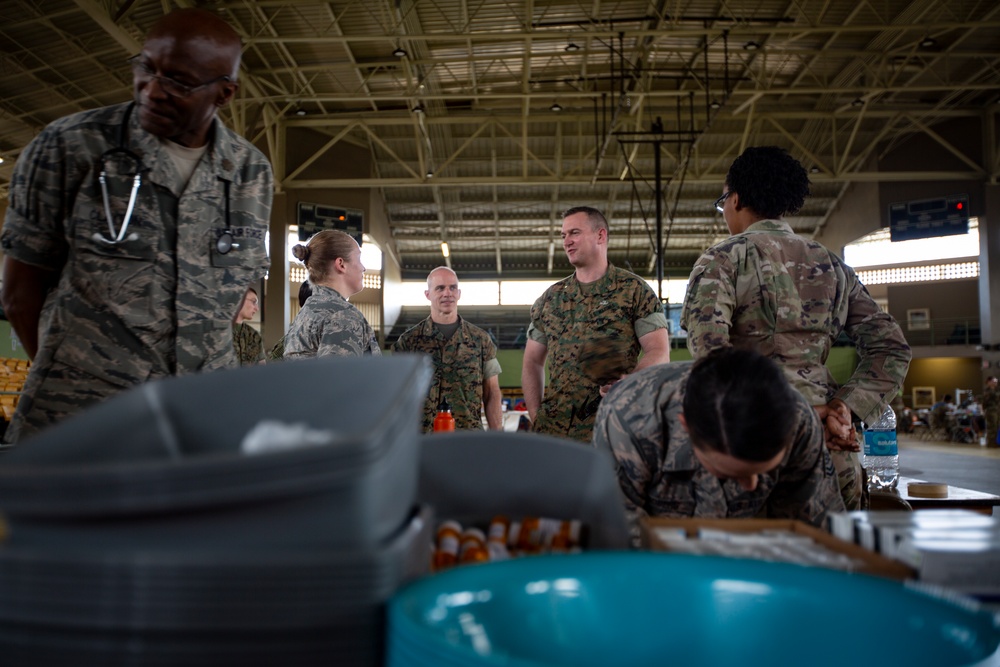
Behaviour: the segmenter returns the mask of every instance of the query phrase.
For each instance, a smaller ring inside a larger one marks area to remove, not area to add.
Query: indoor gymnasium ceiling
[[[683,276],[703,249],[727,233],[713,206],[730,162],[747,145],[776,144],[787,148],[811,170],[812,196],[791,224],[806,236],[822,228],[852,182],[997,178],[995,150],[978,159],[947,142],[934,128],[957,118],[978,124],[1000,112],[1000,4],[994,0],[798,0],[555,2],[476,0],[246,1],[193,3],[159,0],[0,0],[0,194],[5,195],[15,158],[45,124],[68,113],[127,100],[131,73],[124,59],[137,52],[146,29],[170,7],[200,5],[218,11],[242,33],[246,45],[239,101],[225,115],[228,123],[270,150],[280,189],[379,188],[394,238],[390,248],[411,278],[442,262],[441,241],[449,242],[451,265],[465,277],[544,277],[568,270],[559,239],[560,210],[586,203],[604,209],[612,221],[611,260],[645,275],[654,276],[657,220],[662,222],[665,272]],[[932,138],[957,159],[941,172],[874,172],[878,157],[919,134]],[[316,168],[348,144],[371,152],[373,169],[336,179]],[[311,137],[289,157],[286,138]]]

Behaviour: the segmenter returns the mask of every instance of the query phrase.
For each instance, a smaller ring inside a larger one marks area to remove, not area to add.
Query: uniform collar
[[[236,142],[231,141],[230,133],[216,116],[209,131],[209,144],[203,159],[208,161],[209,170],[197,167],[186,190],[195,191],[214,190],[219,179],[232,182],[235,176],[237,160],[235,152]],[[158,138],[141,127],[137,110],[133,102],[123,106],[123,115],[130,110],[126,143],[128,148],[140,156],[148,171],[148,178],[153,182],[168,187],[176,181],[176,170],[167,152]],[[175,191],[176,197],[181,194]]]
[[[431,317],[429,316],[422,321],[420,333],[424,336],[433,336],[439,334]],[[465,322],[461,315],[458,315],[458,327],[457,331],[464,331],[465,327]]]
[[[587,287],[587,291],[591,291],[602,294],[613,293],[618,290],[618,272],[614,266],[609,262],[607,271],[601,278],[592,283],[586,283]],[[580,283],[575,273],[555,285],[562,291],[573,293],[584,293],[583,283]]]
[[[747,227],[743,233],[754,232],[784,232],[790,234],[794,234],[794,232],[788,223],[783,220],[760,220]]]

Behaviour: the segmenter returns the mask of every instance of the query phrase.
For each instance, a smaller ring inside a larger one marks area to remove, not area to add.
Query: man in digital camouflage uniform
[[[234,348],[240,365],[255,365],[263,362],[265,358],[262,337],[253,327],[245,322],[252,319],[259,309],[259,298],[255,289],[251,287],[247,291],[242,305],[233,325],[233,332]]]
[[[682,317],[690,351],[696,360],[717,348],[730,346],[755,350],[777,362],[790,382],[817,410],[829,429],[827,442],[840,478],[842,496],[849,510],[859,508],[862,494],[857,442],[851,424],[852,416],[869,423],[877,419],[901,388],[912,355],[898,324],[876,304],[850,267],[820,244],[796,235],[781,216],[798,212],[809,192],[809,179],[802,165],[779,147],[749,147],[730,167],[722,197],[716,202],[733,236],[705,251],[692,270]],[[843,331],[856,346],[859,361],[852,377],[839,387],[825,364],[832,345]]]
[[[986,423],[985,430],[986,442],[988,446],[996,446],[998,443],[998,429],[1000,429],[1000,391],[998,391],[998,379],[994,375],[987,378],[981,404]]]
[[[755,352],[722,348],[698,361],[657,365],[631,374],[612,389],[599,408],[592,442],[613,455],[635,546],[639,543],[638,520],[645,517],[786,518],[821,525],[826,513],[844,511],[835,470],[824,444],[824,429],[815,411],[787,382],[775,363]]]
[[[156,378],[236,366],[231,325],[248,285],[262,276],[268,264],[264,243],[272,199],[272,170],[263,153],[217,121],[216,111],[230,103],[236,92],[241,49],[239,35],[218,16],[200,9],[181,9],[162,18],[152,27],[140,53],[130,60],[134,83],[134,102],[69,115],[47,126],[20,156],[12,178],[8,211],[0,240],[5,256],[2,302],[7,315],[33,362],[18,409],[4,438],[13,443],[128,388]],[[98,177],[103,167],[107,173],[105,198]],[[137,170],[142,180],[133,191]],[[126,211],[134,195],[134,211]]]
[[[659,300],[646,282],[634,274],[611,265],[607,258],[609,225],[602,213],[590,207],[575,207],[564,212],[561,232],[564,250],[575,269],[574,274],[552,285],[532,306],[522,369],[522,387],[533,431],[590,442],[598,404],[615,380],[600,385],[588,376],[580,362],[581,351],[587,343],[602,342],[618,347],[622,374],[669,361],[669,341],[666,318]],[[544,388],[544,371],[548,359],[550,387]]]
[[[458,303],[461,297],[458,278],[454,271],[446,267],[438,267],[428,274],[426,296],[431,305],[430,316],[403,333],[393,346],[394,352],[419,352],[428,354],[433,358],[435,373],[425,404],[423,426],[425,432],[431,432],[439,404],[443,399],[449,403],[456,422],[456,429],[482,429],[482,413],[484,408],[489,430],[502,430],[501,393],[499,385],[500,365],[496,358],[496,347],[487,332],[461,318],[458,313]]]

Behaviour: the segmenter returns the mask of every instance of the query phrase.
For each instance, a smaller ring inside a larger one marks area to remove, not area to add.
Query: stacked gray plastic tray
[[[315,359],[172,379],[141,386],[48,430],[0,457],[0,508],[9,523],[9,539],[0,548],[0,654],[4,665],[379,665],[381,660],[384,603],[401,584],[426,570],[430,545],[430,513],[416,507],[419,426],[431,368],[423,357],[398,355],[381,359]],[[244,436],[263,419],[327,434],[323,443],[252,454],[239,450]]]

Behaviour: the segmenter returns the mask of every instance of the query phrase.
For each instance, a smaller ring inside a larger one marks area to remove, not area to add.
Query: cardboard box
[[[658,529],[670,529],[683,530],[688,537],[697,537],[702,529],[717,530],[735,533],[759,533],[763,531],[784,531],[804,536],[836,553],[842,554],[862,564],[856,571],[860,573],[900,580],[915,578],[914,570],[902,563],[888,559],[849,542],[837,538],[824,531],[799,521],[779,519],[711,519],[689,518],[656,518],[641,520],[642,543],[645,548],[655,551],[671,551],[668,541],[660,539],[656,533]]]

